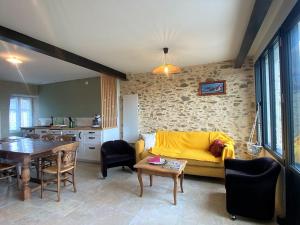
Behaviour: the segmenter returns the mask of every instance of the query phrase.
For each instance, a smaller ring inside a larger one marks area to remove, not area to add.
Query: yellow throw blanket
[[[295,162],[300,163],[300,136],[297,136],[294,140],[294,158]]]
[[[191,159],[212,162],[220,162],[227,158],[234,158],[234,143],[232,139],[225,134],[220,132],[206,132],[194,131],[190,132],[170,131],[158,131],[156,134],[156,142],[154,147],[150,151],[152,154],[175,158]],[[222,140],[226,146],[223,151],[222,157],[215,158],[208,150],[211,143],[217,139]]]

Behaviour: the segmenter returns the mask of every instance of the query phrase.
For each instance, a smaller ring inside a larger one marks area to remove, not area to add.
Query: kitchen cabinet
[[[23,137],[26,137],[27,135],[34,134],[35,133],[35,129],[33,128],[21,128],[21,132]]]
[[[101,130],[97,130],[93,129],[89,130],[71,129],[69,130],[65,128],[63,129],[53,129],[39,128],[35,128],[35,132],[41,136],[46,134],[61,135],[75,135],[76,139],[80,144],[77,153],[77,157],[78,161],[95,162],[100,162],[100,155],[101,144],[106,141],[115,140],[119,139],[119,128],[113,128]]]
[[[49,129],[39,129],[35,128],[35,133],[39,135],[40,135],[41,138],[43,135],[49,134]]]
[[[78,156],[78,160],[87,161],[94,161],[99,162],[100,160],[100,150],[102,141],[101,136],[101,132],[103,131],[97,130],[99,131],[91,130],[82,130],[79,136],[80,145],[81,143],[80,150]]]

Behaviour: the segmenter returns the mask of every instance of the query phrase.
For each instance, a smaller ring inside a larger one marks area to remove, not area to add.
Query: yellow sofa
[[[136,153],[136,160],[137,162],[150,155],[157,155],[180,159],[184,159],[188,161],[185,171],[186,174],[224,178],[224,158],[233,158],[235,157],[233,140],[227,135],[221,132],[209,132],[193,131],[189,132],[171,131],[158,131],[156,134],[155,146],[149,149],[144,149],[144,140],[142,139],[138,140],[135,145]],[[217,139],[222,140],[225,144],[222,155],[221,157],[215,157],[208,151],[210,144]]]

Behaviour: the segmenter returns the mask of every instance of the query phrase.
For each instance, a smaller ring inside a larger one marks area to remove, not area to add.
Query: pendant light
[[[10,57],[5,60],[9,62],[10,62],[10,63],[15,65],[23,63],[21,60],[16,57]]]
[[[172,74],[179,73],[181,72],[181,68],[177,66],[171,64],[167,64],[166,57],[168,53],[168,49],[166,46],[164,49],[163,47],[164,57],[164,64],[157,67],[153,69],[152,73],[155,74],[164,74],[168,76],[168,75]]]

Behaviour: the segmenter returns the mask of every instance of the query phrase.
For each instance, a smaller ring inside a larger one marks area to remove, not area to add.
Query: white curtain
[[[29,97],[22,97],[14,96],[10,98],[9,123],[9,127],[10,131],[19,131],[21,126],[22,127],[29,127],[33,125],[33,98]]]

